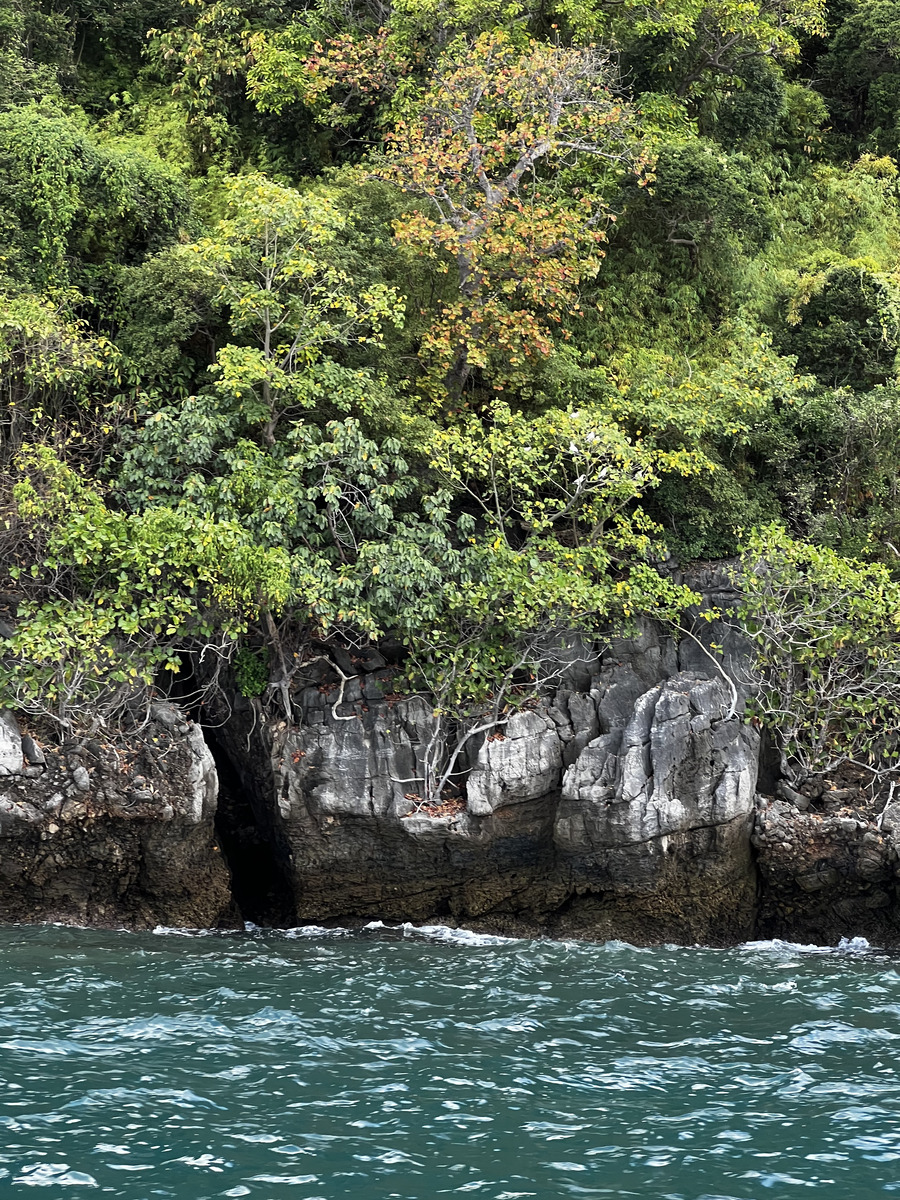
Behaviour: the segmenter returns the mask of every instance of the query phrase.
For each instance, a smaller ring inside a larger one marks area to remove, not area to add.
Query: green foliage
[[[884,153],[895,153],[900,143],[900,15],[891,0],[876,0],[871,4],[849,6],[845,18],[837,28],[821,64],[825,93],[831,100],[832,111],[845,130],[869,135],[873,147]]]
[[[659,154],[655,168],[655,180],[648,194],[645,220],[657,224],[670,245],[686,247],[696,267],[701,258],[732,254],[736,250],[754,250],[764,245],[771,233],[772,222],[766,177],[748,156],[735,154],[727,155],[716,145],[698,140],[664,147]]]
[[[820,154],[824,140],[823,127],[828,120],[829,110],[824,97],[813,88],[795,83],[785,83],[783,90],[783,102],[780,122],[775,134],[775,144],[779,149],[783,148],[794,158],[804,155],[811,157]]]
[[[325,348],[361,341],[377,342],[383,322],[402,322],[402,308],[394,290],[380,283],[360,293],[347,276],[327,259],[346,222],[328,195],[279,187],[260,175],[246,175],[224,181],[226,214],[209,237],[177,250],[215,285],[214,301],[228,308],[231,331],[239,340],[220,349],[214,368],[217,395],[249,426],[262,426],[263,441],[273,446],[278,422],[285,416],[313,406],[316,385],[308,369],[320,361]]]
[[[788,313],[788,322],[779,339],[783,350],[795,356],[801,369],[815,374],[821,382],[833,386],[865,390],[894,378],[896,373],[895,361],[900,345],[900,288],[895,278],[862,266],[847,265],[833,268],[803,280],[805,294],[802,303]]]
[[[261,651],[243,645],[237,651],[234,658],[234,667],[235,679],[239,690],[244,697],[249,698],[261,696],[269,681],[269,667],[266,654]]]
[[[140,685],[149,686],[158,670],[179,671],[178,650],[215,637],[237,638],[260,608],[283,605],[290,596],[289,566],[283,552],[257,548],[239,526],[182,511],[154,507],[141,514],[127,514],[110,509],[97,489],[45,447],[36,444],[20,452],[7,527],[21,544],[24,536],[38,549],[29,565],[21,551],[4,555],[5,585],[23,592],[15,634],[4,642],[0,659],[0,696],[4,705],[51,714],[64,724],[86,713],[111,717]]]
[[[230,656],[242,692],[289,705],[292,675],[313,641],[395,638],[405,643],[406,687],[428,694],[436,713],[483,717],[533,694],[564,639],[649,613],[670,621],[695,597],[653,568],[661,559],[732,555],[743,542],[758,605],[767,717],[798,761],[822,764],[832,753],[884,756],[891,749],[865,726],[894,713],[859,688],[825,703],[834,671],[892,689],[894,584],[899,549],[900,406],[897,402],[900,103],[897,16],[889,0],[824,7],[818,0],[676,0],[655,8],[637,0],[396,0],[389,6],[321,0],[299,6],[211,0],[52,5],[0,0],[0,580],[18,612],[0,667],[0,701],[76,723],[114,716],[191,654]],[[798,688],[779,710],[777,672],[788,673]]]
[[[695,363],[666,354],[635,354],[622,361],[618,396],[608,402],[617,416],[640,428],[660,445],[699,448],[727,439],[733,447],[748,443],[752,432],[768,419],[777,408],[794,403],[813,383],[797,374],[795,360],[781,356],[773,349],[771,337],[757,335],[745,325],[734,325],[727,340],[718,341],[713,356],[704,356]]]
[[[730,87],[716,98],[716,104],[710,120],[718,137],[727,145],[765,144],[765,139],[772,137],[782,120],[788,116],[787,85],[779,71],[764,60],[750,59]]]
[[[660,468],[688,473],[697,468],[689,456],[655,453],[636,443],[597,411],[554,411],[530,420],[495,402],[486,428],[484,418],[471,418],[436,434],[431,447],[432,464],[452,494],[462,495],[474,512],[459,519],[459,530],[468,543],[457,556],[465,571],[461,580],[445,580],[447,610],[441,631],[426,635],[425,644],[441,651],[438,683],[459,702],[461,688],[473,696],[492,696],[498,679],[522,665],[537,669],[541,638],[523,653],[523,634],[579,629],[595,633],[606,620],[626,620],[641,612],[672,619],[695,598],[686,589],[664,580],[645,563],[656,549],[656,526],[629,506],[655,484]],[[415,652],[422,621],[406,632],[419,671],[422,657]],[[466,671],[452,673],[453,688],[440,672],[459,662],[460,653],[467,659]]]
[[[0,292],[0,406],[2,410],[0,442],[17,443],[22,425],[30,421],[40,421],[47,412],[59,415],[67,400],[78,395],[104,371],[114,371],[116,352],[106,338],[93,335],[86,323],[72,314],[75,293],[57,292],[52,299],[42,299],[30,293]]]
[[[0,239],[0,252],[5,272],[41,288],[87,281],[111,263],[136,261],[174,237],[188,210],[184,183],[156,158],[132,149],[120,150],[103,144],[78,119],[35,105],[0,112],[0,204],[5,218]],[[73,264],[81,262],[81,271],[73,271]]]
[[[877,387],[862,394],[846,390],[815,389],[781,412],[775,425],[764,431],[765,444],[760,447],[770,488],[779,496],[782,510],[795,529],[803,529],[819,543],[853,557],[897,559],[893,546],[899,545],[897,456],[900,451],[900,410],[895,386]],[[743,523],[748,530],[753,522]]]
[[[56,95],[59,90],[58,71],[68,63],[71,40],[64,13],[43,10],[37,5],[21,0],[4,0],[0,5],[0,110],[34,100],[43,95]]]
[[[292,14],[292,7],[262,0],[240,5],[219,0],[182,0],[180,15],[165,28],[147,28],[147,53],[160,75],[170,83],[173,98],[184,114],[186,136],[196,169],[218,173],[239,167],[248,154],[260,164],[271,158],[292,162],[308,157],[302,151],[297,155],[297,128],[313,124],[302,108],[291,107],[285,114],[292,121],[288,127],[274,125],[250,105],[246,93],[246,75],[260,52],[260,37],[280,30]],[[312,133],[304,150],[317,164],[323,157]],[[156,8],[148,20],[156,23],[162,14]],[[260,156],[260,133],[265,144]]]
[[[824,271],[841,264],[889,272],[894,267],[900,247],[900,228],[897,209],[897,167],[893,160],[862,155],[848,170],[822,164],[783,184],[774,206],[775,233],[765,252],[753,264],[754,281],[750,299],[762,308],[771,323],[776,319],[774,309],[781,308],[780,316],[794,317],[809,291]]]
[[[900,585],[887,568],[845,558],[830,550],[794,541],[778,526],[769,526],[750,539],[742,557],[741,580],[746,592],[740,615],[757,648],[756,669],[761,687],[754,703],[758,714],[775,732],[788,759],[804,772],[825,772],[849,761],[877,770],[893,768],[898,750],[897,733],[900,711]]]
[[[209,351],[222,322],[214,308],[214,286],[205,271],[183,254],[162,251],[138,265],[124,268],[117,273],[117,345],[132,377],[139,379],[145,390],[158,389],[169,398],[178,393],[187,381],[207,368]],[[160,391],[154,391],[153,412],[160,403]]]

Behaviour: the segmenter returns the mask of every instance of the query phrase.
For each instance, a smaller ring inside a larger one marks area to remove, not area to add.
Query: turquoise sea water
[[[101,1194],[137,1200],[248,1196],[260,1200],[417,1200],[466,1195],[495,1199],[608,1196],[692,1200],[810,1196],[856,1200],[900,1191],[900,962],[856,943],[833,953],[772,943],[721,951],[489,939],[463,933],[368,930],[193,936],[18,927],[0,930],[0,1196]]]

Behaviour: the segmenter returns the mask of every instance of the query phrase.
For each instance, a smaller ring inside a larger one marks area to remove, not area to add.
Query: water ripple
[[[125,1200],[244,1198],[255,1200],[425,1200],[455,1194],[505,1200],[529,1197],[639,1197],[643,1200],[759,1200],[813,1190],[828,1200],[870,1200],[900,1190],[900,1074],[893,1045],[900,1037],[900,973],[892,959],[857,939],[832,950],[780,942],[754,943],[729,952],[516,940],[432,927],[372,925],[360,931],[302,928],[275,935],[252,927],[241,935],[161,929],[144,936],[56,928],[0,930],[0,1188],[5,1196],[38,1186],[50,1195],[94,1191]]]

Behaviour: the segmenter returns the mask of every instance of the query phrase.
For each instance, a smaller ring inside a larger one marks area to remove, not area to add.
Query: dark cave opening
[[[213,729],[205,728],[204,735],[216,764],[219,781],[218,806],[215,823],[217,839],[231,875],[232,895],[242,920],[264,927],[287,928],[295,924],[295,904],[286,861],[286,853],[280,846],[275,832],[252,783],[242,778]]]

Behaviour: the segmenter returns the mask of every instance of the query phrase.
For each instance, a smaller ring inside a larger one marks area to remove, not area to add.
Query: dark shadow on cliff
[[[756,791],[766,796],[775,796],[778,782],[783,778],[782,765],[782,755],[775,743],[769,730],[763,726],[761,734],[758,773]]]
[[[286,864],[286,852],[280,847],[261,799],[252,784],[244,779],[233,763],[217,729],[204,728],[204,736],[215,760],[219,781],[218,809],[215,823],[217,838],[231,874],[233,898],[243,920],[262,926],[286,928],[296,924],[294,899]]]

